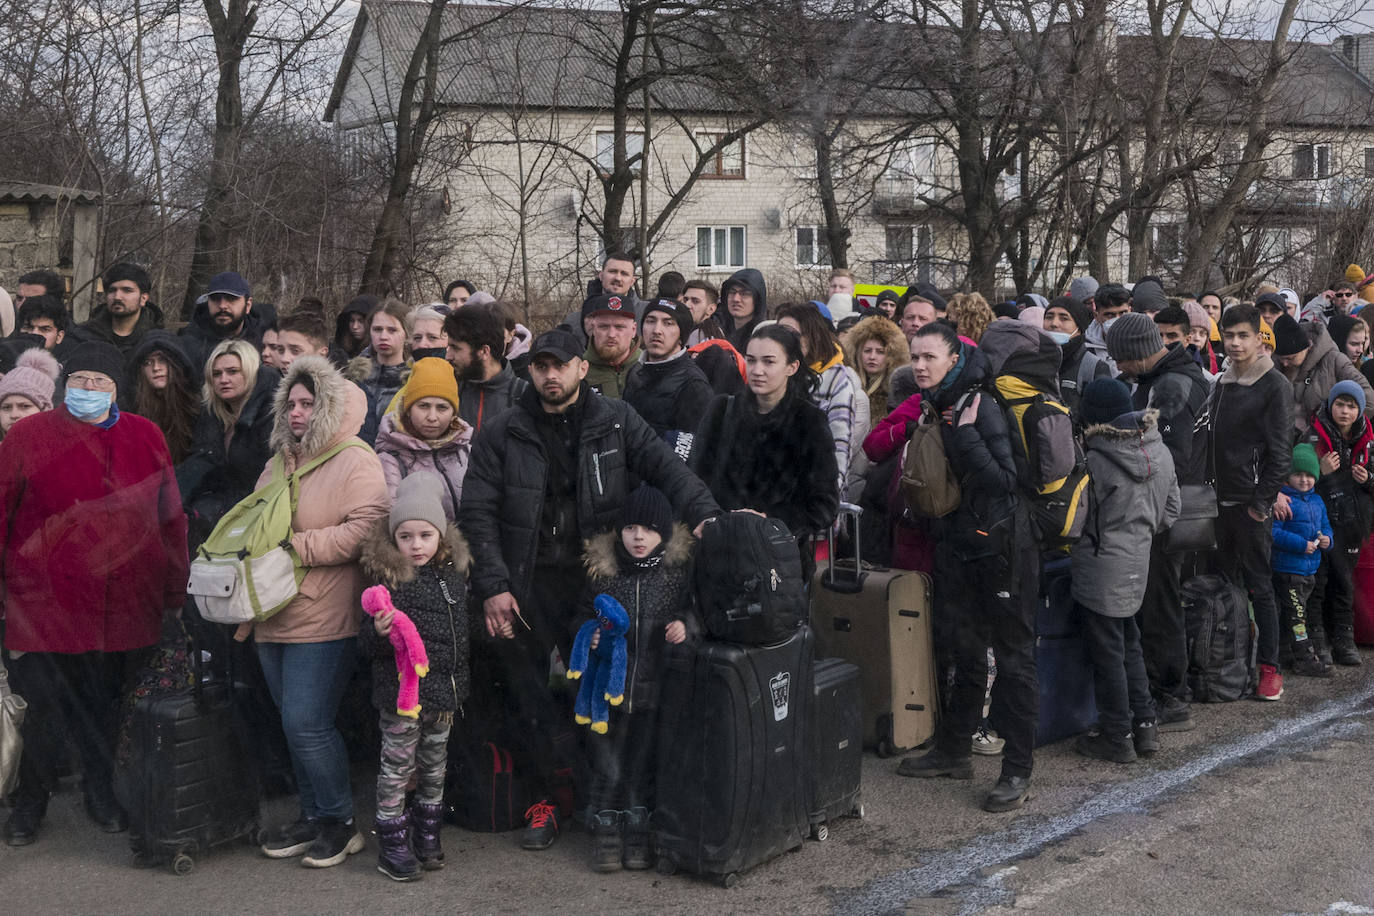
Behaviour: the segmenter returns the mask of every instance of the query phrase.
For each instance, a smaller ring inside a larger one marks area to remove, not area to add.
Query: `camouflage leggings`
[[[394,711],[381,711],[380,716],[381,758],[377,784],[377,818],[388,819],[398,817],[404,812],[406,793],[412,776],[416,781],[415,802],[422,804],[437,804],[442,801],[446,769],[447,746],[453,718],[453,712],[422,712],[419,719],[399,716]]]

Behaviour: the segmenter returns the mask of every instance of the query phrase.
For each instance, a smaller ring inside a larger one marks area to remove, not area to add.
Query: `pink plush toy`
[[[385,611],[391,611],[393,616],[389,637],[394,649],[400,682],[396,714],[417,719],[421,708],[419,701],[419,679],[427,675],[429,668],[426,650],[414,624],[406,614],[395,607],[386,586],[378,585],[365,589],[362,595],[362,606],[365,612],[374,617]]]

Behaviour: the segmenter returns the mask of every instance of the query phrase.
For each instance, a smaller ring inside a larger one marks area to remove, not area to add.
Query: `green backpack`
[[[354,439],[334,446],[286,476],[281,455],[272,458],[272,475],[268,483],[238,503],[222,518],[199,549],[191,565],[187,593],[193,596],[203,618],[216,623],[234,624],[265,621],[293,601],[308,570],[289,543],[293,532],[291,521],[297,509],[300,479],[346,448],[368,446]]]

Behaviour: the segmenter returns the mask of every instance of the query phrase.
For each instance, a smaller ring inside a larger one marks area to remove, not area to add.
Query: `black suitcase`
[[[131,844],[140,857],[168,862],[176,875],[190,874],[199,856],[209,848],[242,839],[257,843],[260,793],[259,778],[233,698],[239,690],[222,681],[204,682],[197,650],[192,646],[194,686],[148,696],[135,704],[130,721],[130,760],[119,776],[123,801],[129,812]]]
[[[1037,610],[1035,656],[1039,701],[1035,746],[1041,746],[1088,731],[1097,719],[1093,671],[1087,645],[1081,634],[1071,593],[1071,582],[1067,562],[1046,565],[1042,578],[1042,597]]]
[[[660,873],[670,874],[680,869],[717,878],[726,888],[734,885],[738,873],[799,847],[810,831],[806,783],[807,755],[806,734],[807,708],[812,682],[812,634],[805,626],[784,643],[764,648],[714,642],[670,647],[665,664],[659,713],[657,803],[652,820],[657,834]]]
[[[862,817],[861,784],[863,727],[860,671],[856,666],[839,659],[823,659],[815,661],[809,715],[809,760],[807,776],[809,817],[812,838],[823,841],[828,837],[828,822],[843,816]]]
[[[749,645],[775,645],[788,639],[807,620],[808,604],[802,574],[801,556],[797,542],[783,521],[747,512],[729,512],[709,521],[704,528],[696,559],[696,591],[706,630],[714,638]]]

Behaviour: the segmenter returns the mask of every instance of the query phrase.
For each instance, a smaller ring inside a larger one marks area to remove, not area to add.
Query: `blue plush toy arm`
[[[594,619],[587,622],[580,627],[575,638],[569,662],[567,676],[572,679],[579,679],[588,668],[591,636],[598,630],[598,621]]]
[[[628,668],[626,642],[623,636],[614,638],[611,650],[611,658],[606,687],[605,698],[611,705],[618,706],[623,702],[624,698],[626,673]]]

